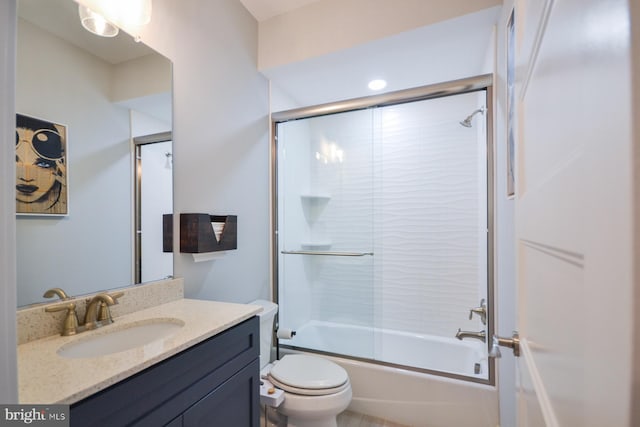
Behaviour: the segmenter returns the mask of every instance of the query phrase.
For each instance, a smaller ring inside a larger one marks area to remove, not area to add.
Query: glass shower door
[[[280,332],[287,329],[296,331],[294,338],[280,340],[280,344],[313,350],[365,358],[373,358],[374,338],[372,327],[375,317],[373,278],[373,177],[372,110],[359,111],[284,122],[277,125],[278,289]]]
[[[378,331],[375,352],[377,361],[452,374],[488,379],[486,344],[480,340],[469,339],[461,341],[454,338],[457,329],[479,332],[488,329],[477,316],[469,320],[469,309],[480,306],[480,301],[488,297],[488,198],[486,116],[482,110],[487,101],[485,91],[469,93],[382,107],[375,110],[374,121],[376,126],[375,165],[374,245],[376,270],[375,279],[376,297],[379,302],[375,326]],[[478,111],[467,123],[463,120],[474,111]]]
[[[297,336],[279,341],[283,345],[369,360],[383,364],[483,382],[491,382],[485,337],[491,336],[491,316],[469,318],[471,308],[491,307],[491,178],[491,152],[488,148],[487,90],[469,92],[277,123],[277,215],[279,328],[296,330]],[[468,332],[463,342],[455,338],[458,327]]]

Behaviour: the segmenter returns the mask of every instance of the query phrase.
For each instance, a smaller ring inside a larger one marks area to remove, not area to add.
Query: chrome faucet
[[[457,339],[461,340],[465,338],[472,338],[480,340],[483,342],[486,342],[486,331],[475,332],[467,331],[463,331],[459,328],[455,336]]]
[[[84,326],[87,331],[102,326],[102,322],[98,318],[98,310],[105,311],[107,312],[100,317],[111,318],[108,306],[116,304],[116,300],[106,293],[100,293],[92,298],[87,305],[85,316]]]

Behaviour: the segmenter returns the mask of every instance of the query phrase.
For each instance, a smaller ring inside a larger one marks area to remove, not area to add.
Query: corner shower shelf
[[[301,194],[300,196],[303,201],[318,203],[319,202],[324,202],[324,203],[328,202],[331,198],[331,196],[327,194]]]
[[[305,217],[310,225],[316,222],[327,205],[331,197],[326,194],[311,194],[308,193],[300,195],[302,208]]]

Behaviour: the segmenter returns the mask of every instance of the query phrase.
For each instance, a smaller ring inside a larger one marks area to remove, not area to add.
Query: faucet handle
[[[87,303],[84,322],[83,326],[88,330],[91,330],[102,326],[102,322],[100,322],[98,318],[100,314],[102,303],[106,306],[115,304],[116,302],[111,296],[106,293],[100,293],[87,300]],[[110,318],[110,312],[108,312],[108,307],[106,307],[103,312],[102,316],[106,319]],[[109,320],[105,323],[110,323]]]
[[[60,311],[67,310],[67,315],[64,321],[63,326],[62,336],[66,336],[75,335],[77,332],[78,324],[78,320],[76,310],[76,303],[66,303],[44,308],[46,312],[56,312]]]
[[[472,320],[473,316],[474,313],[479,315],[481,321],[483,325],[486,325],[487,317],[487,308],[486,303],[484,298],[480,301],[480,305],[481,306],[470,309],[469,318],[469,320]]]
[[[109,306],[108,304],[103,301],[101,301],[99,305],[97,320],[101,322],[104,325],[108,324],[113,323],[113,321]],[[119,304],[118,303],[117,299],[125,295],[123,291],[108,294],[113,300],[115,304]]]
[[[118,291],[120,292],[108,293],[108,294],[114,301],[123,296],[124,296],[124,292],[122,291]],[[117,304],[117,301],[116,302]]]

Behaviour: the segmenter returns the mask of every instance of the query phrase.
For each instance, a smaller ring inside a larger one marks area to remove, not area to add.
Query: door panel
[[[521,242],[520,263],[522,268],[521,285],[526,290],[527,310],[521,314],[520,319],[526,322],[530,368],[543,379],[546,395],[540,399],[548,398],[554,405],[554,411],[561,426],[585,426],[584,413],[580,405],[584,400],[584,380],[588,373],[584,358],[585,344],[589,338],[586,333],[589,329],[584,327],[584,319],[578,314],[584,304],[581,290],[584,279],[583,265],[561,252],[529,242]]]
[[[536,393],[531,376],[526,363],[519,364],[518,377],[519,395],[517,412],[519,419],[518,427],[533,427],[545,425],[543,412],[540,403],[540,397]],[[504,420],[501,420],[501,425],[509,426],[511,424],[505,424]]]
[[[519,308],[518,321],[522,350],[519,362],[518,426],[575,426],[630,425],[632,297],[632,230],[634,225],[631,198],[632,186],[631,91],[628,2],[620,0],[549,0],[543,8],[531,6],[534,1],[516,1],[518,41],[516,52],[517,136],[516,231]]]

